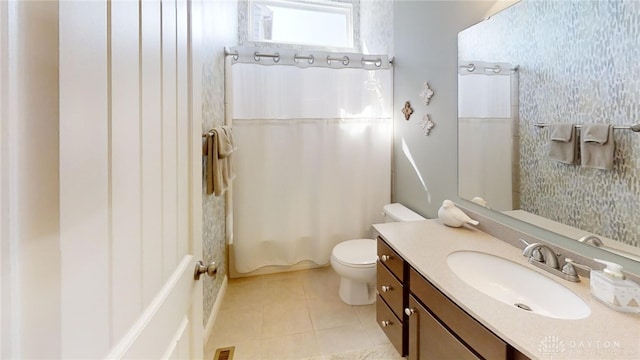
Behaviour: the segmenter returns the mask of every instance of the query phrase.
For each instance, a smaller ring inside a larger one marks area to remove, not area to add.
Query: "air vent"
[[[220,348],[216,350],[213,360],[232,360],[235,347],[231,346],[233,347]]]

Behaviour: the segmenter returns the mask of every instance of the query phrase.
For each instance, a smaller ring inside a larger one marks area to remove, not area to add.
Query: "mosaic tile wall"
[[[205,21],[203,39],[204,58],[203,65],[203,133],[214,126],[224,125],[224,47],[236,45],[237,37],[237,0],[210,0],[204,2],[203,9]],[[212,195],[206,195],[206,190],[203,185],[203,260],[206,264],[214,260],[218,266],[218,273],[215,280],[207,276],[203,277],[203,327],[207,323],[224,277],[227,273],[227,265],[225,231],[225,203],[224,196],[217,197]]]
[[[508,62],[520,65],[520,128],[521,204],[523,209],[560,222],[640,247],[640,224],[637,220],[640,212],[640,135],[627,130],[615,130],[616,148],[613,169],[609,171],[583,168],[578,165],[567,165],[550,161],[547,156],[549,128],[535,128],[533,123],[608,123],[618,125],[630,125],[640,121],[640,15],[640,0],[579,1],[534,1],[524,0],[486,21],[462,32],[459,37],[459,59]]]

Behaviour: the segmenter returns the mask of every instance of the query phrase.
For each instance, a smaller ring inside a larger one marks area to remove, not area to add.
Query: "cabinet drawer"
[[[413,269],[410,269],[410,292],[416,295],[433,314],[443,322],[447,324],[447,327],[482,357],[488,359],[507,359],[508,345],[465,312],[444,295]]]
[[[387,245],[381,237],[377,237],[377,253],[379,261],[385,265],[394,275],[394,276],[398,278],[400,282],[404,282],[404,260],[393,250]]]
[[[379,295],[378,295],[376,303],[376,318],[377,322],[392,344],[400,354],[403,354],[403,324],[393,313]]]
[[[378,293],[385,301],[398,318],[403,319],[403,292],[404,294],[403,286],[384,266],[379,263],[377,265],[377,289]]]

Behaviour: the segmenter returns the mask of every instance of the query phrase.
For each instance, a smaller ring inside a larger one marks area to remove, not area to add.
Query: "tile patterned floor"
[[[210,338],[207,342],[205,350],[205,359],[212,359],[217,348],[235,346],[234,360],[302,360],[402,360],[375,321],[375,305],[351,306],[343,303],[338,296],[339,278],[330,266],[324,268],[244,278],[230,280],[224,299]]]

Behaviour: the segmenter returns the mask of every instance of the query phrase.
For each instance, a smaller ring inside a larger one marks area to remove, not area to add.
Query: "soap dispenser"
[[[593,270],[590,274],[590,287],[592,295],[597,299],[614,310],[623,312],[640,313],[640,285],[637,284],[627,279],[622,271],[622,266],[616,263],[599,259],[593,260],[606,266],[602,271]]]

